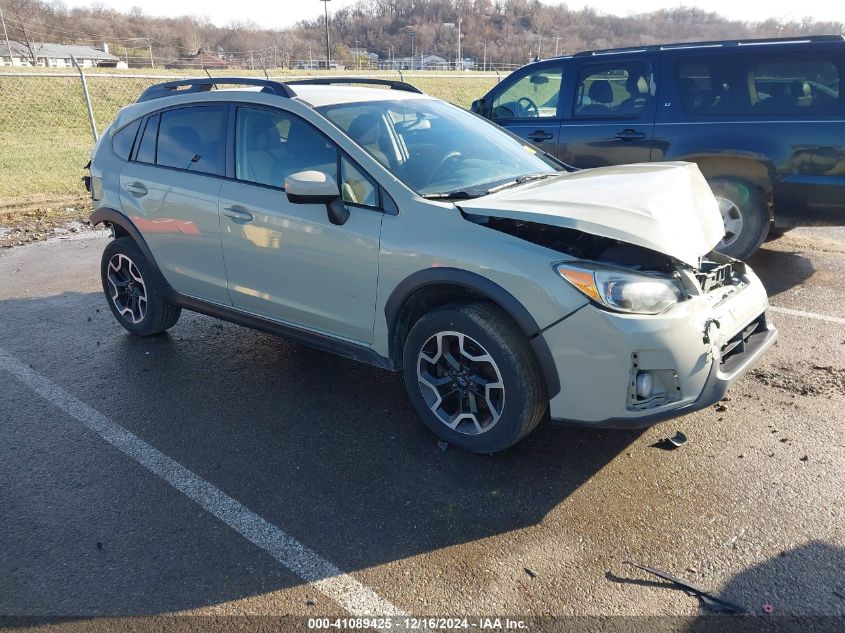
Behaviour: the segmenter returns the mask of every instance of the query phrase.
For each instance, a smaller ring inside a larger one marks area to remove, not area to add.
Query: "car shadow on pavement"
[[[715,631],[730,633],[769,631],[800,631],[804,633],[826,633],[832,631],[842,631],[845,624],[845,580],[842,573],[845,568],[845,549],[820,541],[810,541],[801,546],[785,551],[757,565],[751,566],[731,579],[717,596],[743,606],[748,611],[746,616],[703,615],[689,626],[686,633],[709,633]]]
[[[801,252],[778,250],[769,247],[765,244],[747,261],[761,280],[770,298],[774,297],[796,286],[802,285],[812,277],[816,270],[811,260]]]
[[[538,524],[550,512],[635,440],[639,432],[558,429],[544,425],[519,445],[494,456],[473,455],[451,446],[444,450],[419,420],[407,400],[399,375],[187,312],[169,333],[146,339],[131,337],[114,320],[100,294],[67,292],[53,297],[0,301],[0,346],[79,398],[346,571],[358,571]],[[59,435],[31,448],[40,469],[0,531],[4,568],[16,571],[0,579],[0,614],[13,605],[29,605],[37,613],[153,614],[218,604],[301,584],[267,555],[246,542],[34,394],[19,387],[5,400],[11,411],[29,411],[25,427]],[[54,543],[47,561],[9,543],[6,530],[32,530],[34,525]],[[61,473],[65,461],[80,459],[90,451],[93,466],[66,466],[84,480],[90,470],[108,470],[110,462],[122,462],[130,476],[115,475],[105,482],[83,484]],[[84,532],[92,533],[90,547],[123,539],[121,551],[104,569],[93,563],[101,550],[60,545],[85,541]],[[62,434],[91,436],[72,451]],[[75,582],[68,571],[79,568],[94,576]],[[123,513],[133,526],[128,532],[114,517]],[[106,507],[111,514],[105,528],[97,517]],[[22,460],[18,466],[26,470],[34,462]],[[141,488],[131,485],[136,472]]]

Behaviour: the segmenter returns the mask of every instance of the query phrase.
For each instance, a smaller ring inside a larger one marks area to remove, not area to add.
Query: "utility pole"
[[[555,41],[555,55],[556,57],[559,56],[559,44],[560,36],[556,36]]]
[[[483,71],[486,71],[487,57],[487,43],[485,39],[484,46],[483,67]]]
[[[458,64],[456,64],[456,70],[463,70],[462,48],[462,44],[461,39],[462,39],[461,30],[462,19],[459,15],[458,19],[457,40],[457,50]]]
[[[410,64],[410,70],[414,70],[413,66],[415,65],[415,47],[414,45],[416,33],[415,31],[410,31],[410,35],[412,40],[412,47],[410,59],[411,63]]]
[[[355,40],[354,43],[355,43],[356,57],[356,64],[357,70],[361,71],[360,70],[360,59],[359,44],[359,40]]]
[[[0,21],[3,27],[4,35],[10,59],[10,66],[14,66],[13,59],[13,53],[11,48],[6,25],[5,20],[3,15],[2,6],[0,6]]]
[[[330,52],[329,27],[327,8],[329,0],[319,0],[324,3],[325,29],[326,51],[326,70],[330,69],[330,63],[331,59]]]
[[[151,39],[147,38],[148,41],[149,53],[151,68],[155,69],[153,57],[153,52],[152,48]]]

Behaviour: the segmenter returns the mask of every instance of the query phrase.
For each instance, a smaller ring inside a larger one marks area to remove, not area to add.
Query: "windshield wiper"
[[[486,193],[489,194],[528,182],[534,180],[543,179],[559,175],[562,172],[542,172],[540,173],[528,174],[520,176],[515,179],[489,189]]]
[[[446,193],[425,194],[421,197],[428,199],[467,199],[476,198],[497,192],[501,190],[527,182],[546,178],[559,175],[562,172],[538,172],[540,173],[526,174],[518,177],[514,179],[487,189],[473,189],[471,188],[459,189]]]
[[[467,199],[476,198],[486,194],[486,191],[479,192],[475,192],[465,189],[460,189],[445,193],[425,194],[421,196],[426,199]]]

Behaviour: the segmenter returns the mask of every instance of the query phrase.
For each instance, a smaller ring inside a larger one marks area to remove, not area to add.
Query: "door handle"
[[[636,140],[641,140],[646,138],[646,134],[633,129],[626,129],[614,135],[616,138],[624,142]]]
[[[148,192],[148,190],[144,184],[139,182],[135,182],[126,185],[126,190],[131,194],[136,197],[141,197],[145,196]]]
[[[224,215],[230,218],[244,222],[248,222],[253,220],[253,215],[244,208],[238,205],[234,205],[223,209],[223,215]]]
[[[545,140],[549,140],[553,138],[552,134],[542,130],[537,130],[527,135],[528,139],[535,142],[540,142]]]

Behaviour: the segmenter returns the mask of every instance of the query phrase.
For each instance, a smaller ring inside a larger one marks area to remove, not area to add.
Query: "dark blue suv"
[[[639,162],[684,160],[697,163],[719,200],[727,232],[718,250],[744,260],[767,238],[776,237],[795,225],[845,225],[845,97],[840,84],[845,72],[845,38],[839,35],[784,39],[704,42],[585,52],[524,65],[473,104],[473,110],[503,126],[565,162],[580,168]]]

